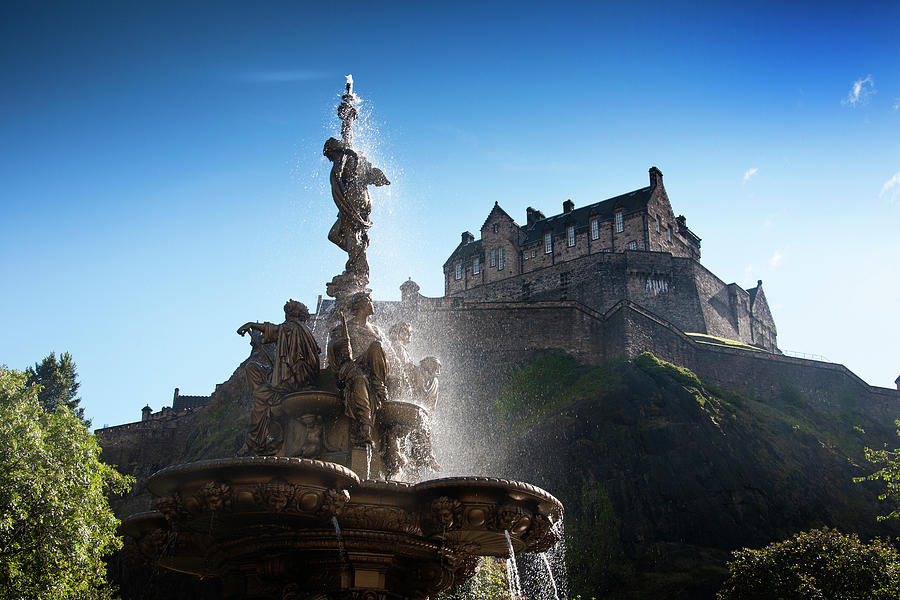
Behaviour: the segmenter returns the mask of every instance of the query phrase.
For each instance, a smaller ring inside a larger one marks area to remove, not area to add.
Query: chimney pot
[[[571,199],[567,199],[563,204],[563,214],[571,212],[574,208],[574,204],[572,200]]]

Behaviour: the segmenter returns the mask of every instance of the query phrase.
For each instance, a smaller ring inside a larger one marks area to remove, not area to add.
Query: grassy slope
[[[497,414],[512,423],[507,444],[516,450],[508,465],[509,475],[533,481],[557,493],[567,505],[572,594],[614,598],[711,598],[724,574],[724,562],[733,548],[756,546],[823,524],[868,535],[896,532],[875,523],[874,515],[885,510],[877,504],[873,486],[852,484],[852,477],[871,470],[863,458],[863,447],[896,441],[893,424],[872,419],[853,397],[842,398],[843,411],[836,414],[819,410],[815,401],[786,384],[775,397],[748,397],[702,383],[694,374],[644,353],[632,362],[610,362],[598,367],[584,367],[566,354],[549,354],[512,370],[497,405]]]

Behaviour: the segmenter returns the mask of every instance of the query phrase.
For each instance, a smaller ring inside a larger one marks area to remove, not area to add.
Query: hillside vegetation
[[[864,460],[864,447],[895,443],[894,423],[875,416],[848,394],[838,412],[826,410],[785,381],[777,394],[755,396],[735,393],[701,381],[695,374],[645,353],[631,361],[612,361],[596,367],[584,366],[565,353],[544,354],[511,370],[496,406],[497,415],[509,424],[505,446],[512,449],[505,469],[510,476],[534,482],[557,494],[566,506],[571,596],[606,598],[712,598],[724,578],[730,551],[746,546],[757,547],[821,525],[859,533],[864,537],[897,534],[894,523],[876,523],[876,515],[887,511],[877,502],[877,486],[853,483],[852,478],[873,470]]]

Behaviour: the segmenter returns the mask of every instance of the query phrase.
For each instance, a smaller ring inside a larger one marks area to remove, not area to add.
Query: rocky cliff
[[[898,534],[897,525],[876,523],[875,515],[886,512],[871,485],[853,483],[853,477],[873,471],[863,458],[863,447],[897,443],[893,420],[846,395],[837,411],[826,411],[821,403],[786,383],[776,394],[737,393],[701,381],[691,372],[661,361],[648,352],[631,361],[613,361],[591,368],[562,353],[540,355],[512,371],[497,402],[498,414],[509,422],[504,433],[509,451],[503,469],[509,477],[526,479],[553,491],[566,504],[570,593],[603,598],[712,598],[726,574],[724,564],[734,548],[763,545],[801,530],[825,525],[867,536]]]

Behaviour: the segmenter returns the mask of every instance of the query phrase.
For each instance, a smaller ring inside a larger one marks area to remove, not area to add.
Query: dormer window
[[[553,252],[552,243],[552,234],[547,232],[544,236],[545,248],[545,254],[549,254]]]
[[[479,274],[480,272],[480,257],[476,256],[473,259],[473,274]]]
[[[457,280],[461,280],[462,276],[462,265],[461,263],[457,263],[455,267],[455,279]]]
[[[591,221],[591,239],[596,241],[599,237],[599,220],[595,219]]]
[[[615,213],[615,229],[617,233],[621,233],[624,229],[623,214],[622,210]]]
[[[569,248],[575,246],[575,227],[570,225],[567,229],[567,244]]]
[[[661,230],[659,217],[657,216],[655,219],[655,224],[656,232],[659,233],[660,233]]]
[[[504,267],[504,250],[502,247],[498,249],[498,271],[502,271]]]
[[[672,241],[671,231],[671,227],[667,227],[667,241],[670,242]]]

